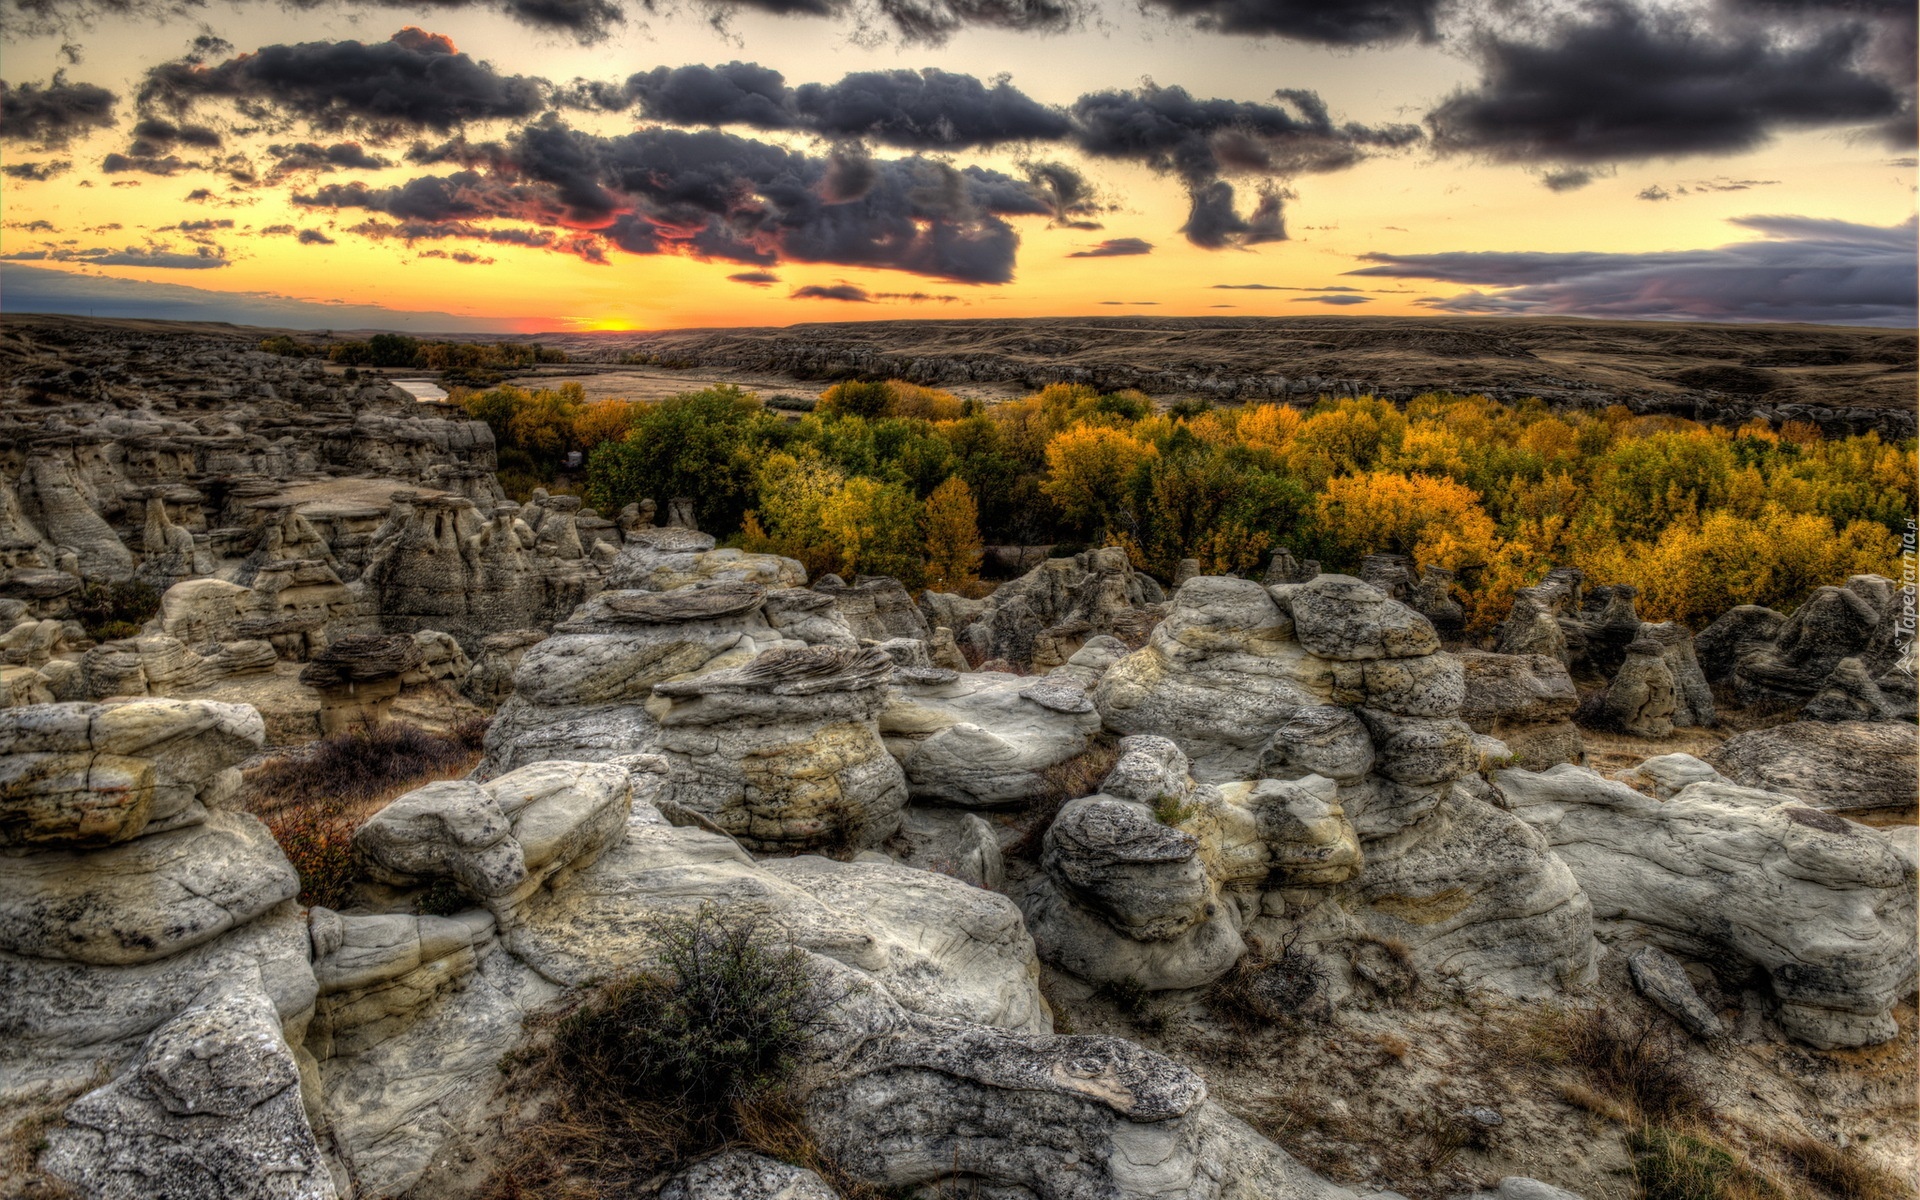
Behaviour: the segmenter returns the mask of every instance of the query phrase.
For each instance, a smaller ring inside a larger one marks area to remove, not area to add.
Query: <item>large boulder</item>
[[[42,1166],[52,1175],[75,1184],[94,1200],[170,1200],[175,1197],[217,1197],[221,1200],[332,1200],[338,1194],[302,1101],[299,1064],[282,1034],[280,1018],[254,972],[254,979],[217,984],[149,1037],[132,1064],[105,1085],[81,1097],[65,1110],[63,1122],[49,1133]]]
[[[1868,646],[1881,622],[1881,613],[1855,590],[1830,586],[1817,589],[1781,626],[1770,642],[1751,646],[1738,660],[1733,675],[1736,693],[1748,704],[1763,700],[1798,705],[1818,691],[1843,659],[1860,654]]]
[[[241,762],[265,740],[262,722],[251,709],[202,701],[141,700],[108,705],[64,703],[0,711],[0,759],[9,769],[0,798],[0,1104],[28,1106],[43,1089],[95,1089],[68,1108],[45,1165],[94,1196],[331,1197],[332,1185],[305,1118],[290,1039],[297,1043],[317,995],[305,922],[293,901],[300,881],[268,830],[253,816],[233,810]],[[116,1076],[102,1088],[96,1074],[104,1067]]]
[[[922,602],[935,615],[930,623],[951,628],[958,642],[980,661],[999,659],[1050,668],[1064,661],[1091,637],[1105,634],[1138,639],[1162,614],[1163,592],[1152,578],[1132,568],[1123,549],[1110,547],[1065,558],[1049,558],[1020,578],[1001,585],[985,602],[968,602],[957,596],[929,595]]]
[[[1108,729],[1121,734],[1156,734],[1171,737],[1192,758],[1197,775],[1206,780],[1253,778],[1266,743],[1297,711],[1322,704],[1333,692],[1333,667],[1294,639],[1294,622],[1264,586],[1244,580],[1202,576],[1189,581],[1175,596],[1166,619],[1154,628],[1146,647],[1110,666],[1101,679],[1093,698]],[[1345,577],[1325,576],[1301,588],[1338,587]],[[1410,621],[1425,621],[1406,609]]]
[[[1689,958],[1742,962],[1767,972],[1777,1003],[1776,1018],[1788,1035],[1822,1048],[1877,1044],[1899,1031],[1890,1010],[1916,986],[1916,867],[1883,833],[1807,806],[1791,797],[1709,780],[1690,784],[1663,802],[1578,767],[1563,765],[1541,774],[1508,769],[1493,780],[1516,814],[1545,836],[1591,900],[1596,928],[1605,938],[1643,940]]]
[[[851,586],[832,574],[815,582],[813,590],[831,599],[835,608],[856,638],[866,642],[883,642],[899,638],[926,640],[931,636],[929,626],[905,587],[888,576],[859,576]]]
[[[1813,807],[1838,811],[1866,809],[1911,809],[1920,786],[1920,768],[1916,762],[1916,735],[1913,727],[1904,723],[1803,721],[1738,733],[1711,752],[1710,759],[1729,779],[1742,785],[1790,795]]]
[[[627,770],[617,765],[539,762],[483,783],[450,780],[427,785],[390,803],[354,833],[355,863],[375,882],[409,890],[448,881],[491,912],[502,928],[512,928],[521,906],[559,871],[581,869],[623,834],[633,791]]]
[[[1562,762],[1580,762],[1585,753],[1578,729],[1571,720],[1580,698],[1565,664],[1557,657],[1546,654],[1500,654],[1469,650],[1460,653],[1465,673],[1465,694],[1459,716],[1475,732],[1499,739],[1514,756],[1515,765],[1538,770]]]
[[[888,750],[900,761],[914,798],[970,807],[992,807],[1023,803],[1044,787],[1043,771],[1085,752],[1102,721],[1086,692],[1072,678],[1035,678],[988,672],[962,674],[937,668],[896,670],[888,703],[877,719]]]
[[[1277,943],[1297,930],[1319,943],[1363,933],[1404,943],[1420,968],[1461,983],[1538,996],[1592,974],[1590,915],[1576,883],[1537,835],[1485,800],[1486,785],[1475,773],[1487,749],[1459,715],[1471,692],[1469,663],[1441,651],[1428,619],[1354,578],[1322,575],[1307,583],[1264,589],[1245,581],[1199,577],[1184,584],[1147,647],[1108,668],[1094,694],[1109,728],[1143,741],[1170,740],[1212,790],[1155,783],[1174,803],[1180,830],[1193,832],[1231,925]],[[1547,718],[1569,711],[1570,680],[1533,660],[1501,659],[1508,697],[1479,711]],[[1136,799],[1155,806],[1155,795],[1141,790]],[[1099,911],[1083,903],[1072,914]]]
[[[448,632],[472,647],[490,633],[555,623],[601,588],[601,568],[581,550],[571,511],[548,512],[536,531],[514,506],[501,505],[488,516],[463,496],[399,493],[359,581],[385,631],[409,633],[428,628]]]
[[[610,591],[593,596],[545,639],[526,648],[513,672],[514,690],[488,731],[482,774],[493,775],[539,760],[603,761],[644,750],[658,730],[648,706],[657,683],[743,664],[768,648],[798,644],[768,622],[765,589],[751,583],[725,582],[668,592]]]
[[[1673,733],[1677,686],[1660,643],[1649,638],[1638,639],[1627,645],[1621,665],[1605,689],[1590,696],[1578,712],[1579,720],[1592,727],[1645,738],[1662,739]]]
[[[715,582],[749,583],[769,588],[802,586],[807,582],[805,567],[796,560],[775,555],[716,549],[715,537],[690,528],[673,526],[640,526],[627,530],[616,558],[607,566],[605,586],[618,590],[667,591],[691,585]]]

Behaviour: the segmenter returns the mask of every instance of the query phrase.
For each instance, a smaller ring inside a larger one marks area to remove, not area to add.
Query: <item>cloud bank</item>
[[[1733,223],[1761,237],[1711,249],[1630,254],[1591,253],[1456,252],[1419,255],[1364,255],[1373,265],[1348,273],[1359,276],[1426,279],[1493,289],[1415,302],[1445,312],[1471,314],[1569,315],[1639,319],[1813,322],[1895,326],[1913,326],[1917,309],[1916,220],[1886,227],[1794,216],[1760,215],[1736,218]]]

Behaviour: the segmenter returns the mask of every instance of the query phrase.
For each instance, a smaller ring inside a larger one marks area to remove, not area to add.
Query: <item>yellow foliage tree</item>
[[[638,407],[633,403],[624,399],[609,398],[587,403],[576,415],[573,422],[574,441],[580,449],[590,450],[605,442],[622,441],[632,424]]]
[[[1055,502],[1068,524],[1099,535],[1136,529],[1138,522],[1131,509],[1129,486],[1136,469],[1159,455],[1154,445],[1115,428],[1079,427],[1058,434],[1046,444],[1047,476],[1041,488]]]
[[[871,574],[892,576],[910,588],[920,586],[921,571],[919,527],[921,514],[919,502],[899,484],[885,483],[862,476],[853,476],[828,498],[819,515],[828,544],[837,555],[838,569],[843,575]]]
[[[924,510],[926,565],[926,583],[930,589],[947,592],[960,591],[976,582],[983,549],[978,526],[978,509],[969,486],[957,476],[950,476],[929,495]]]

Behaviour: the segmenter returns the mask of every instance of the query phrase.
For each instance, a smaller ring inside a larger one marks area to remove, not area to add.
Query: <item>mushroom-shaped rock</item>
[[[1151,990],[1201,986],[1221,976],[1244,952],[1234,905],[1219,902],[1195,836],[1160,824],[1144,804],[1102,796],[1074,800],[1064,807],[1045,837],[1042,861],[1046,871],[1029,888],[1024,905],[1040,956],[1074,974],[1093,981],[1131,980]]]
[[[1859,654],[1870,644],[1882,617],[1869,601],[1847,588],[1820,587],[1785,621],[1771,643],[1753,647],[1740,657],[1734,672],[1735,692],[1750,703],[1765,697],[1797,704],[1818,691],[1842,659]]]
[[[1318,657],[1339,661],[1413,657],[1431,654],[1441,649],[1439,639],[1429,619],[1356,578],[1340,575],[1322,575],[1307,583],[1283,589],[1299,642]]]
[[[1695,637],[1695,655],[1709,683],[1718,683],[1731,678],[1742,657],[1751,650],[1771,647],[1789,618],[1775,610],[1755,605],[1739,605],[1722,614]]]
[[[1585,753],[1578,729],[1571,720],[1580,698],[1565,664],[1559,658],[1545,654],[1514,654],[1465,651],[1459,656],[1465,669],[1465,695],[1459,715],[1472,730],[1504,741],[1520,766],[1541,770],[1558,762],[1579,762]]]
[[[403,686],[405,677],[420,667],[425,659],[421,648],[411,634],[349,636],[337,640],[318,653],[300,674],[301,682],[321,693],[321,726],[328,734],[360,725],[381,723]]]
[[[1672,733],[1675,704],[1675,684],[1660,644],[1654,640],[1642,638],[1626,646],[1625,658],[1607,688],[1584,703],[1579,713],[1582,720],[1596,727],[1651,738],[1664,738]]]
[[[1293,636],[1294,624],[1268,590],[1250,581],[1202,576],[1189,581],[1176,594],[1167,618],[1154,629],[1146,647],[1109,666],[1094,691],[1094,701],[1108,729],[1124,734],[1149,733],[1170,737],[1189,754],[1201,779],[1248,779],[1256,772],[1263,748],[1278,728],[1303,707],[1324,703],[1333,691],[1333,666],[1307,652]]]
[[[894,834],[908,793],[902,770],[883,744],[874,718],[886,703],[893,663],[880,651],[814,646],[768,651],[745,665],[655,686],[661,728],[655,749],[672,763],[672,778],[663,798],[709,819],[749,846],[769,851],[838,846],[867,849]]]

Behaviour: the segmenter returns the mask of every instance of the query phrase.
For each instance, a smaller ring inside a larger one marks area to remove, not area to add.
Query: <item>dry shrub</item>
[[[504,1066],[510,1091],[545,1095],[540,1115],[509,1138],[519,1149],[495,1171],[480,1200],[559,1200],[632,1194],[659,1175],[721,1148],[741,1146],[836,1177],[808,1136],[790,1086],[810,1041],[842,994],[819,984],[803,951],[774,948],[753,919],[722,914],[710,908],[652,925],[661,968],[613,980],[571,1010],[552,1018],[542,1041]]]
[[[244,794],[245,808],[262,818],[300,877],[300,903],[340,909],[352,901],[353,885],[351,841],[357,827],[389,799],[428,782],[466,774],[479,759],[486,722],[468,721],[445,735],[427,733],[413,726],[397,722],[331,735],[265,765],[249,775]]]
[[[1043,785],[1033,798],[1020,824],[1020,836],[1008,847],[1007,854],[1030,862],[1039,860],[1045,834],[1064,805],[1070,800],[1094,794],[1120,757],[1117,741],[1104,734],[1096,737],[1080,755],[1044,769],[1041,773]]]
[[[1647,1013],[1632,1021],[1599,1007],[1577,1014],[1567,1030],[1569,1060],[1584,1070],[1598,1086],[1638,1111],[1645,1119],[1665,1122],[1710,1116],[1711,1108],[1699,1081],[1684,1059],[1685,1048],[1669,1023],[1657,1014]]]
[[[1241,1032],[1249,1032],[1265,1026],[1330,1016],[1326,971],[1314,957],[1298,949],[1292,936],[1283,941],[1277,951],[1269,949],[1258,937],[1247,937],[1248,952],[1206,992],[1209,1007]]]
[[[1685,1045],[1659,1014],[1649,1011],[1632,1020],[1603,1008],[1564,1010],[1547,1008],[1533,1015],[1515,1039],[1515,1055],[1542,1063],[1576,1067],[1598,1091],[1641,1120],[1668,1124],[1711,1116],[1712,1110],[1699,1080],[1685,1059]],[[1604,1105],[1581,1104],[1591,1111],[1602,1112]]]
[[[248,780],[248,808],[258,814],[285,807],[321,803],[343,809],[384,798],[401,789],[467,772],[479,759],[487,723],[483,718],[462,723],[447,734],[433,734],[399,721],[330,735],[260,768]]]
[[[1782,1137],[1776,1147],[1795,1171],[1805,1179],[1841,1200],[1912,1200],[1917,1191],[1893,1173],[1857,1154],[1804,1134]]]

